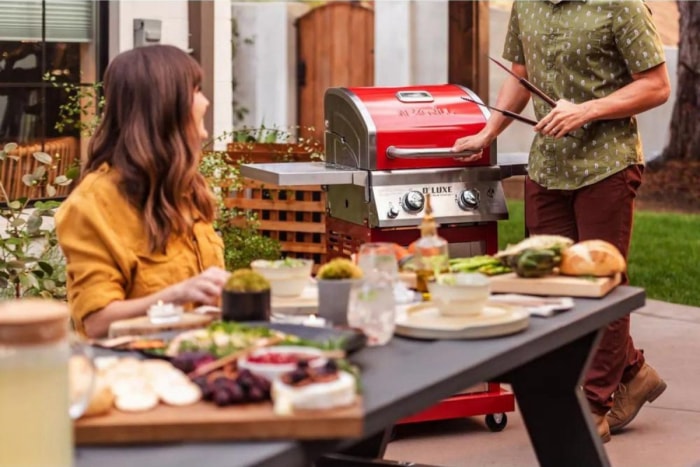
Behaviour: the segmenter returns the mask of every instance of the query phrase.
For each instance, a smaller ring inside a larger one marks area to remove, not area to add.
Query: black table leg
[[[578,466],[587,467],[608,466],[609,462],[589,412],[589,408],[581,386],[584,371],[599,339],[600,331],[582,337],[506,374],[500,380],[511,384],[540,465],[544,467]]]
[[[316,467],[337,467],[344,466],[349,467],[353,465],[397,465],[397,463],[392,463],[389,460],[386,464],[382,464],[381,459],[384,455],[391,436],[392,428],[380,432],[355,444],[351,447],[344,450],[337,455],[329,455],[323,457],[316,462]]]

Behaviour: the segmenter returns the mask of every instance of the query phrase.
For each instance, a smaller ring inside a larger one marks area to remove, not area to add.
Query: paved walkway
[[[632,332],[637,346],[644,349],[648,362],[656,368],[669,385],[667,391],[652,404],[648,404],[624,432],[614,436],[605,446],[612,465],[619,467],[695,467],[700,465],[700,308],[677,305],[648,299],[646,306],[632,316]],[[509,415],[508,425],[502,433],[491,433],[485,426],[483,417],[430,423],[401,427],[396,440],[389,445],[386,459],[405,460],[444,466],[474,466],[525,467],[538,465],[518,411]],[[566,427],[566,421],[562,419],[562,427]]]

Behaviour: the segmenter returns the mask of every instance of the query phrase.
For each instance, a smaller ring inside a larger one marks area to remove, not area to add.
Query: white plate
[[[420,304],[401,307],[398,311],[395,334],[410,337],[430,339],[475,339],[508,335],[523,331],[529,325],[529,313],[523,307],[519,307],[489,302],[481,314],[474,316],[444,316],[440,314],[437,307],[428,301]]]

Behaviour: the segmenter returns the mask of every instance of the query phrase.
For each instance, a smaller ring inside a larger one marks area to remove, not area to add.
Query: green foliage
[[[266,148],[266,152],[271,153],[278,161],[288,161],[293,160],[295,156],[304,155],[312,160],[316,159],[323,160],[323,143],[314,138],[300,136],[301,131],[306,131],[312,134],[316,130],[312,127],[291,126],[287,128],[267,127],[263,124],[259,127],[243,127],[224,134],[223,136],[231,142],[231,148],[235,151],[244,155],[242,159],[247,160],[246,152],[251,152],[260,144],[271,145]]]
[[[36,201],[33,206],[29,206],[29,198],[11,199],[5,187],[0,180],[0,215],[4,229],[0,233],[0,298],[17,298],[31,296],[40,296],[46,298],[64,298],[66,294],[65,285],[65,261],[59,249],[52,218],[60,203],[56,201]],[[56,170],[52,156],[43,152],[37,152],[32,155],[39,164],[34,171],[23,175],[22,182],[38,194],[33,198],[52,197],[56,195],[56,186],[66,186],[72,183],[72,179],[63,174],[55,175]],[[0,164],[6,164],[19,159],[14,153],[17,147],[15,143],[8,143],[0,152]]]
[[[692,214],[661,213],[645,211],[639,211],[635,214],[632,240],[628,260],[628,271],[631,285],[644,288],[648,298],[668,302],[693,306],[700,306],[700,290],[697,286],[700,281],[700,238],[697,233],[700,229],[700,215]],[[510,220],[499,222],[499,246],[502,250],[508,244],[514,244],[524,238],[523,201],[509,201],[508,205]]]
[[[75,129],[80,130],[81,134],[89,136],[93,134],[100,121],[101,113],[105,103],[104,97],[101,92],[102,88],[102,83],[98,82],[86,85],[58,81],[54,75],[46,73],[42,79],[50,83],[55,87],[64,90],[67,95],[67,102],[59,106],[59,119],[55,125],[55,129],[62,133],[70,129]]]
[[[253,260],[258,259],[277,260],[281,257],[280,245],[278,241],[262,235],[257,228],[257,219],[253,216],[234,208],[227,207],[225,201],[230,192],[243,189],[237,162],[232,160],[226,151],[209,151],[204,154],[199,167],[200,171],[207,179],[215,194],[218,210],[218,214],[214,227],[221,234],[224,242],[225,268],[230,271],[242,268],[247,268]],[[229,135],[223,135],[216,140],[225,139]]]
[[[344,258],[335,258],[320,267],[317,273],[317,278],[327,280],[358,279],[362,277],[362,271],[355,263],[348,259]]]
[[[227,270],[234,270],[240,268],[249,267],[251,262],[256,259],[275,260],[281,258],[280,244],[279,242],[263,235],[255,228],[254,221],[250,221],[250,225],[242,227],[229,226],[221,230],[225,247],[225,261]]]
[[[228,291],[241,293],[252,292],[261,292],[270,289],[269,281],[259,273],[245,268],[236,270],[230,276],[225,285],[224,289]]]

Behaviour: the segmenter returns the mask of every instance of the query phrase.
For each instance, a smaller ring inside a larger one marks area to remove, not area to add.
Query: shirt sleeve
[[[642,0],[618,2],[618,10],[613,23],[613,32],[617,47],[621,54],[630,73],[638,73],[648,70],[665,62],[665,57],[663,46],[649,10]]]
[[[509,23],[504,45],[503,58],[511,62],[523,65],[525,64],[525,60],[522,43],[520,35],[520,31],[519,20],[517,11],[518,5],[517,1],[513,3],[510,15]]]
[[[66,270],[68,297],[73,321],[77,331],[84,335],[83,321],[89,314],[98,311],[114,301],[124,299],[127,280],[119,263],[119,241],[108,227],[106,220],[93,199],[77,198],[66,200],[56,215],[56,227],[59,244],[66,258]]]

